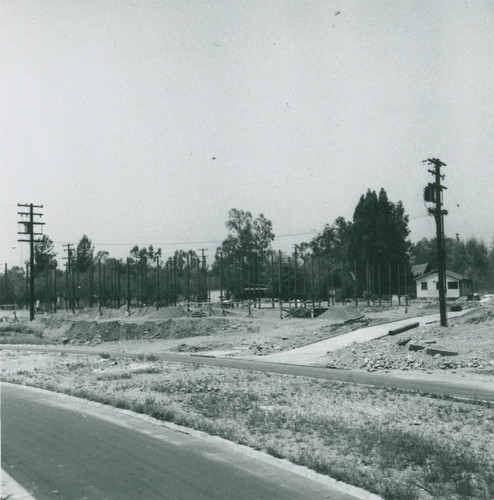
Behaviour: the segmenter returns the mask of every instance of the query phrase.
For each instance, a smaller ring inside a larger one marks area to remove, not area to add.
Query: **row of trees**
[[[165,260],[161,248],[133,246],[127,259],[113,259],[107,251],[96,252],[90,238],[86,235],[64,256],[65,262],[58,263],[52,240],[46,234],[35,246],[36,297],[49,303],[54,302],[57,294],[73,303],[84,300],[85,305],[93,305],[95,299],[107,305],[120,305],[129,297],[139,304],[159,301],[164,304],[173,303],[179,298],[203,301],[208,299],[208,289],[223,290],[223,298],[257,298],[264,296],[306,300],[328,298],[336,289],[339,297],[370,297],[378,291],[397,295],[405,293],[405,283],[411,286],[410,264],[427,262],[434,268],[437,262],[435,239],[424,239],[413,245],[409,239],[408,217],[401,202],[392,203],[383,188],[379,193],[369,190],[358,201],[351,221],[338,217],[311,240],[294,246],[292,253],[282,253],[273,249],[272,244],[275,236],[271,221],[261,214],[254,218],[251,212],[237,209],[230,210],[226,221],[227,237],[217,249],[213,261],[208,264],[204,255],[198,256],[195,251],[179,249]],[[472,278],[478,287],[494,287],[494,246],[489,250],[485,244],[475,239],[463,241],[446,237],[447,268]],[[13,267],[4,282],[2,303],[26,303],[26,269]]]

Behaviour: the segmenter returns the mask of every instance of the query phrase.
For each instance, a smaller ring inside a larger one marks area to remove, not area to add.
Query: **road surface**
[[[222,358],[213,356],[172,353],[153,353],[160,359],[164,361],[188,364],[198,364],[247,370],[306,377],[379,387],[387,387],[458,398],[494,402],[494,382],[491,377],[482,377],[471,374],[468,378],[455,376],[451,374],[431,374],[415,372],[391,373],[373,373],[362,370],[354,370],[332,369],[319,366],[307,366],[294,363],[269,362],[264,360],[267,356],[258,357],[259,361],[250,359],[230,358]],[[41,352],[63,352],[99,356],[104,349],[101,345],[96,348],[52,347],[42,346],[20,346],[8,345],[2,349]],[[112,356],[121,357],[137,358],[143,354],[123,352],[112,352]],[[388,328],[394,328],[394,324],[388,324]]]
[[[306,477],[275,465],[276,459],[268,456],[261,462],[254,451],[213,438],[201,438],[171,429],[145,418],[62,395],[9,384],[2,384],[1,398],[2,416],[2,467],[38,500],[51,499],[70,499],[121,500],[125,498],[152,500],[201,500],[264,499],[275,500],[316,499],[353,500],[358,497],[350,486],[345,493],[327,484],[329,479],[310,472],[316,479]]]

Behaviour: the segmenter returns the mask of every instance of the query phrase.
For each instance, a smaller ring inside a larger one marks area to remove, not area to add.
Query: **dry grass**
[[[100,357],[42,354],[29,356],[31,366],[23,365],[24,354],[3,352],[3,380],[42,387],[150,415],[156,418],[201,430],[266,452],[276,457],[284,458],[391,499],[442,498],[446,499],[493,498],[494,492],[494,452],[489,445],[494,439],[494,413],[491,405],[456,402],[397,391],[362,387],[309,379],[196,365],[188,366],[157,361],[151,356],[143,356],[141,360],[114,359],[104,354]]]
[[[3,324],[0,324],[0,344],[45,344],[49,342],[42,338],[42,331],[32,327],[24,323],[7,323]]]

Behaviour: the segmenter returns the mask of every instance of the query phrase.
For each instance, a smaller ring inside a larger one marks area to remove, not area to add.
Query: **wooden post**
[[[401,264],[397,263],[397,277],[398,295],[398,305],[401,306],[401,292],[400,273],[400,265]]]

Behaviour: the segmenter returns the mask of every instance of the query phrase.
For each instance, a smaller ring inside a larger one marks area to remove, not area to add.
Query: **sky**
[[[361,194],[384,187],[392,203],[401,200],[410,219],[411,241],[435,236],[435,224],[423,203],[423,188],[432,178],[422,160],[435,156],[445,163],[446,236],[483,239],[489,246],[494,237],[494,1],[449,1],[236,0],[201,1],[142,0],[0,0],[0,264],[21,265],[29,257],[28,244],[17,242],[19,202],[43,205],[44,232],[50,236],[61,259],[63,243],[77,243],[84,233],[91,238],[97,250],[107,250],[114,257],[125,257],[134,244],[161,247],[165,258],[178,249],[205,249],[210,260],[227,233],[225,223],[232,208],[263,214],[273,222],[274,248],[289,251],[294,244],[309,240],[340,215],[350,221]]]

